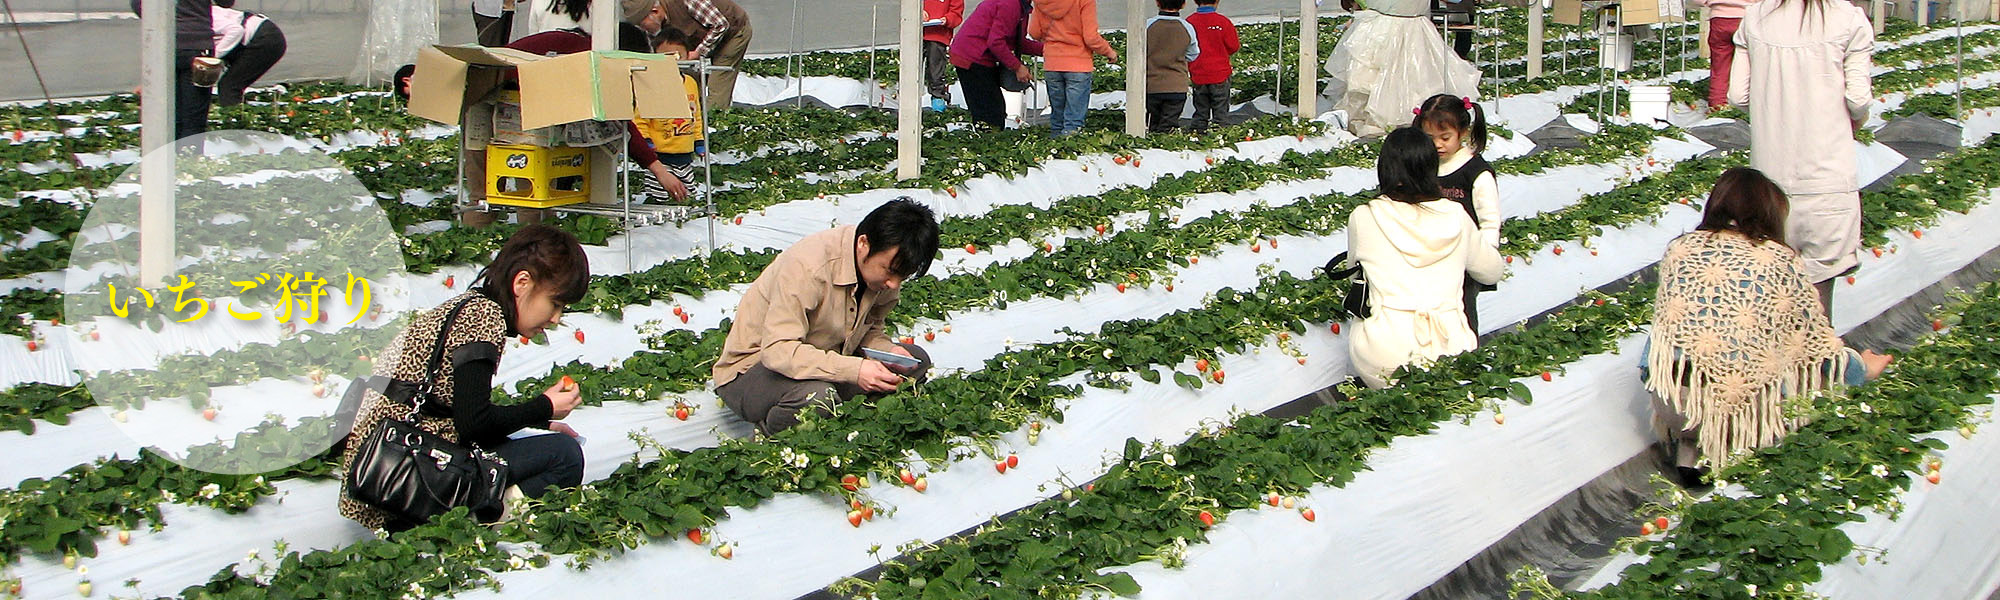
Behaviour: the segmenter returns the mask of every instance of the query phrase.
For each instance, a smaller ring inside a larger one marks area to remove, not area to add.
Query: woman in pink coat
[[[1872,97],[1870,77],[1873,31],[1863,11],[1849,3],[1826,0],[1771,0],[1749,5],[1734,39],[1737,50],[1728,88],[1729,102],[1749,110],[1752,134],[1751,164],[1778,184],[1790,198],[1790,210],[1786,220],[1785,238],[1803,259],[1808,280],[1814,282],[1827,314],[1831,314],[1832,284],[1837,277],[1859,265],[1861,219],[1854,133],[1865,122]]]

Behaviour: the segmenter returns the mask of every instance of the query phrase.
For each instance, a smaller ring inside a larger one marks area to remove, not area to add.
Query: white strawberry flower
[[[1746,589],[1749,594],[1754,597],[1758,594],[1758,587],[1754,584],[1746,584]]]
[[[1873,414],[1872,408],[1867,402],[1863,402],[1859,404],[1860,411],[1865,414]]]
[[[1884,465],[1878,464],[1871,467],[1871,473],[1878,477],[1887,477],[1889,474],[1889,469]]]
[[[208,483],[199,490],[198,496],[203,499],[211,499],[220,493],[221,489],[217,483]]]
[[[846,437],[846,441],[853,442],[858,436],[859,432],[858,431],[851,431]]]
[[[1777,502],[1782,505],[1788,505],[1789,501],[1786,495],[1781,492],[1776,498]]]
[[[1174,456],[1170,453],[1163,454],[1163,461],[1166,466],[1173,467],[1177,465],[1177,462]]]
[[[1104,358],[1108,360],[1113,358],[1114,354],[1113,349],[1107,348],[1103,353]]]
[[[508,564],[510,569],[518,570],[525,567],[525,562],[517,556],[509,557]]]
[[[829,464],[831,468],[838,469],[841,465],[841,461],[839,456],[830,456],[829,459]]]

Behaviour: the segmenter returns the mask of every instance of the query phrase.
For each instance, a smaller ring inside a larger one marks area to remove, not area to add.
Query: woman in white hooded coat
[[[1389,375],[1404,365],[1477,348],[1477,335],[1470,328],[1463,308],[1462,287],[1466,276],[1482,283],[1497,283],[1505,271],[1498,249],[1483,242],[1478,227],[1456,201],[1443,199],[1437,181],[1437,155],[1428,136],[1415,128],[1403,127],[1387,135],[1378,162],[1378,177],[1383,196],[1355,209],[1350,217],[1347,230],[1350,258],[1360,264],[1369,287],[1370,316],[1351,327],[1350,355],[1357,374],[1371,389],[1392,386]]]

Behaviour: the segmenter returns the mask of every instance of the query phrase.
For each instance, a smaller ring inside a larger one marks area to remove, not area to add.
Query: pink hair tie
[[[1462,98],[1464,105],[1464,109],[1470,110],[1474,108],[1474,104],[1472,100],[1468,97]]]
[[[1421,115],[1421,107],[1417,107],[1412,109],[1412,114],[1415,115]]]

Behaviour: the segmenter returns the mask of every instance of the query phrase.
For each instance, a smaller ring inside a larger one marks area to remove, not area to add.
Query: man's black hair
[[[643,29],[628,23],[620,22],[618,30],[618,36],[617,49],[621,51],[645,53],[652,53],[654,49],[649,36]]]
[[[893,200],[873,210],[861,221],[856,230],[857,236],[867,236],[871,255],[892,248],[900,248],[890,267],[894,272],[908,278],[922,277],[938,252],[940,228],[931,209],[906,197]]]
[[[413,64],[405,64],[398,69],[390,81],[392,89],[396,96],[406,102],[410,99],[410,95],[404,90],[402,82],[406,78],[412,77],[417,66]]]
[[[1437,173],[1439,163],[1435,148],[1429,136],[1415,127],[1405,126],[1392,131],[1384,140],[1377,166],[1379,187],[1383,195],[1395,200],[1408,203],[1420,203],[1438,199],[1442,196]]]
[[[1185,0],[1156,0],[1160,9],[1170,11],[1178,11],[1185,7]]]

